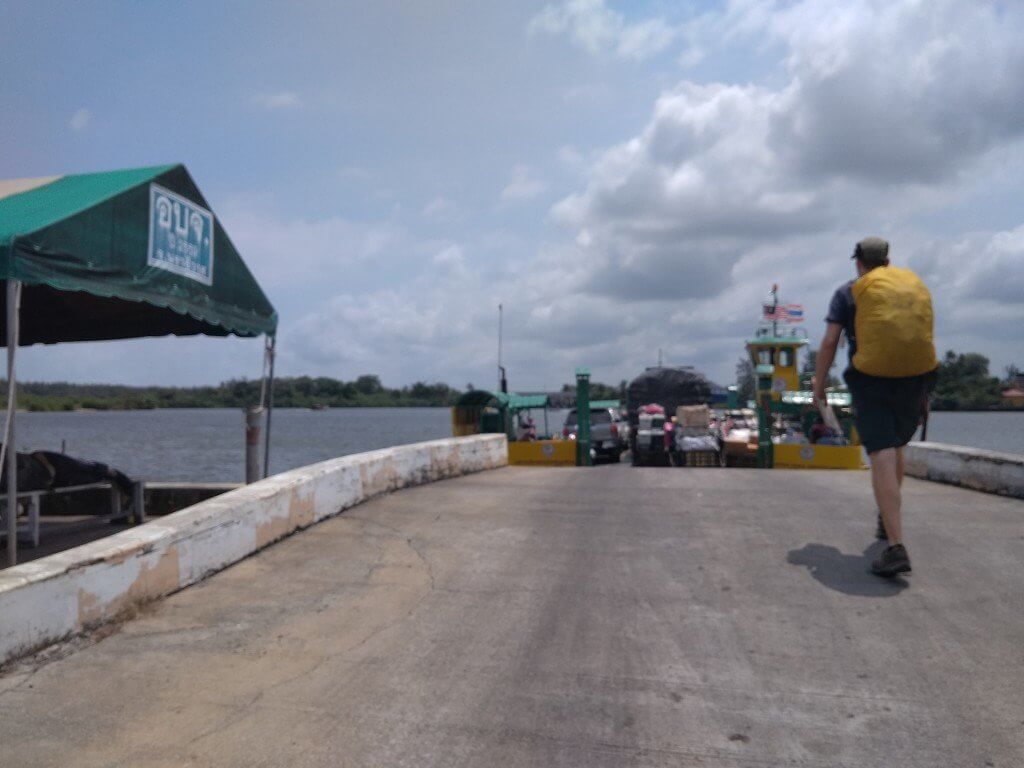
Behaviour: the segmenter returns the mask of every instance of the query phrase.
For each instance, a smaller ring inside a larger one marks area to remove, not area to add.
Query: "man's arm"
[[[829,322],[817,356],[815,374],[812,384],[815,403],[827,403],[825,390],[828,374],[832,367],[842,331],[842,324]]]

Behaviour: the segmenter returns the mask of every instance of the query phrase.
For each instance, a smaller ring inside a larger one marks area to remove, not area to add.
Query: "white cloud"
[[[659,17],[629,23],[623,14],[606,7],[604,0],[566,0],[561,5],[547,5],[530,22],[529,31],[535,34],[566,35],[579,47],[592,54],[609,53],[621,59],[642,60],[661,53],[679,37],[680,30]]]
[[[563,100],[567,104],[578,107],[592,107],[605,106],[614,96],[613,92],[607,85],[600,83],[588,83],[571,86],[562,93]]]
[[[506,202],[520,202],[535,198],[544,190],[545,186],[543,182],[535,177],[531,168],[523,164],[518,164],[512,170],[510,180],[501,193],[501,201]]]
[[[585,158],[578,148],[572,145],[565,145],[559,148],[557,155],[559,162],[572,169],[577,169],[584,164]]]
[[[513,388],[558,387],[577,365],[589,365],[599,381],[628,378],[656,359],[659,346],[670,363],[695,364],[726,384],[771,282],[779,282],[785,299],[805,304],[811,338],[817,337],[830,293],[853,274],[847,255],[858,237],[875,232],[892,240],[894,261],[917,269],[934,291],[939,347],[983,351],[998,367],[1020,356],[1020,328],[1024,326],[1024,219],[1008,201],[1021,176],[1024,72],[1017,43],[1024,30],[1018,5],[944,1],[733,2],[715,19],[702,19],[700,30],[663,21],[673,36],[669,41],[601,2],[562,3],[545,9],[531,25],[535,34],[558,34],[605,59],[553,85],[554,102],[590,118],[625,101],[608,72],[609,60],[663,55],[691,67],[700,55],[694,39],[708,52],[699,73],[666,88],[624,141],[590,151],[608,122],[574,136],[558,133],[522,155],[500,195],[503,205],[538,199],[559,180],[579,179],[576,190],[551,207],[550,220],[565,227],[536,236],[502,229],[503,207],[460,215],[431,178],[420,187],[413,177],[401,216],[390,204],[358,209],[368,220],[339,216],[287,218],[268,205],[228,204],[217,209],[243,254],[282,311],[282,372],[345,376],[374,371],[394,385],[418,378],[481,383],[495,362],[496,303],[505,305],[505,353]],[[716,83],[713,70],[729,47],[746,49],[753,64],[732,61]],[[341,176],[363,183],[374,175],[351,165]],[[363,162],[376,169],[378,160],[356,154],[334,162]],[[1003,220],[985,206],[1007,209]],[[444,239],[422,235],[441,228]],[[971,220],[984,209],[984,225]]]
[[[460,211],[459,206],[452,201],[442,196],[436,196],[425,205],[422,210],[422,214],[425,218],[439,220],[449,220],[458,217]]]
[[[286,327],[284,342],[292,348],[303,370],[326,370],[342,376],[369,371],[379,373],[386,382],[406,382],[411,375],[419,379],[455,382],[478,374],[484,361],[493,356],[491,333],[491,307],[498,306],[492,283],[482,281],[475,271],[466,268],[461,247],[452,245],[436,253],[431,260],[434,270],[391,288],[357,294],[342,293],[311,307]]]
[[[839,6],[811,0],[780,10],[769,20],[765,31],[789,46],[788,66],[796,96],[791,107],[778,115],[773,146],[809,176],[843,176],[875,182],[932,182],[950,177],[991,147],[1024,135],[1024,51],[1019,44],[1022,19],[1018,8],[953,0],[886,2],[864,0]]]
[[[988,6],[968,3],[860,3],[855,10],[810,0],[780,5],[774,14],[743,18],[752,35],[759,30],[786,44],[788,80],[777,86],[682,82],[659,97],[647,126],[636,137],[604,151],[591,166],[587,187],[553,206],[552,218],[587,236],[577,240],[594,269],[585,289],[628,300],[682,298],[719,294],[733,282],[732,270],[751,249],[808,233],[826,233],[899,222],[901,216],[927,208],[935,193],[919,190],[922,183],[941,180],[954,186],[985,152],[998,148],[1013,152],[1024,129],[1024,55],[1015,43],[1023,29],[1018,15],[1011,24]]]
[[[275,92],[265,92],[254,95],[252,100],[257,105],[264,108],[273,110],[286,109],[292,109],[302,106],[302,99],[298,93],[290,91],[277,91]]]
[[[412,240],[404,228],[389,221],[360,222],[335,215],[318,218],[288,218],[277,215],[269,201],[232,199],[220,206],[219,213],[221,220],[243,257],[252,267],[257,278],[280,295],[303,285],[319,291],[357,275],[373,271],[383,263],[395,264],[416,254]]]
[[[951,239],[919,236],[907,238],[902,260],[922,277],[931,290],[935,309],[935,339],[940,354],[946,350],[981,352],[993,360],[992,373],[999,373],[1002,367],[1012,362],[1022,364],[1021,330],[1024,323],[1024,224],[1009,230],[970,232]]]
[[[77,110],[71,118],[69,122],[70,127],[76,132],[81,131],[88,127],[92,119],[92,114],[90,110],[84,107]]]
[[[460,271],[465,268],[465,261],[463,251],[461,247],[457,245],[450,245],[435,253],[432,258],[432,262],[435,266],[445,270]]]

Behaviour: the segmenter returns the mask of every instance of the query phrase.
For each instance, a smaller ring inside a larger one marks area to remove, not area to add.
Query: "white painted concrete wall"
[[[230,492],[116,535],[0,572],[0,664],[128,613],[135,607],[188,586],[283,537],[376,496],[406,487],[507,465],[507,443],[504,435],[479,435],[396,447],[339,458],[287,472]]]
[[[907,475],[1006,496],[1024,499],[1024,456],[931,442],[915,442],[908,445],[905,452]]]

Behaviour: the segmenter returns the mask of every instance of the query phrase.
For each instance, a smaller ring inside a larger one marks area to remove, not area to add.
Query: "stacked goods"
[[[664,407],[666,413],[676,413],[678,406],[705,405],[711,400],[711,383],[701,374],[691,369],[681,368],[656,367],[648,369],[634,379],[627,388],[627,404],[628,416],[631,424],[636,425],[639,407],[651,403],[658,403]]]
[[[705,440],[711,437],[709,408],[705,405],[696,405],[692,406],[679,406],[676,411],[677,431],[677,442],[689,440],[686,447],[680,446],[680,450],[704,450],[697,447],[693,440]]]
[[[701,468],[718,467],[721,465],[720,454],[714,451],[693,451],[680,454],[681,461],[680,465],[686,467],[696,467]]]
[[[679,451],[684,452],[704,451],[717,452],[720,447],[719,443],[716,437],[706,432],[702,435],[691,436],[683,434],[676,437],[676,446]]]
[[[679,426],[684,428],[688,427],[701,428],[705,430],[709,427],[710,421],[710,414],[708,406],[705,404],[700,405],[682,405],[676,408],[676,419]]]

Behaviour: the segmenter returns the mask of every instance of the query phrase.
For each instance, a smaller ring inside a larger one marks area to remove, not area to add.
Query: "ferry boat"
[[[773,285],[768,299],[762,306],[761,319],[754,336],[745,344],[756,374],[757,443],[754,463],[760,468],[865,469],[862,447],[852,419],[852,399],[846,388],[836,387],[827,390],[827,409],[815,405],[808,375],[801,380],[800,353],[808,344],[806,332],[802,329],[803,311],[801,305],[780,303],[778,296],[778,285]],[[840,429],[821,429],[820,421],[831,422]]]

